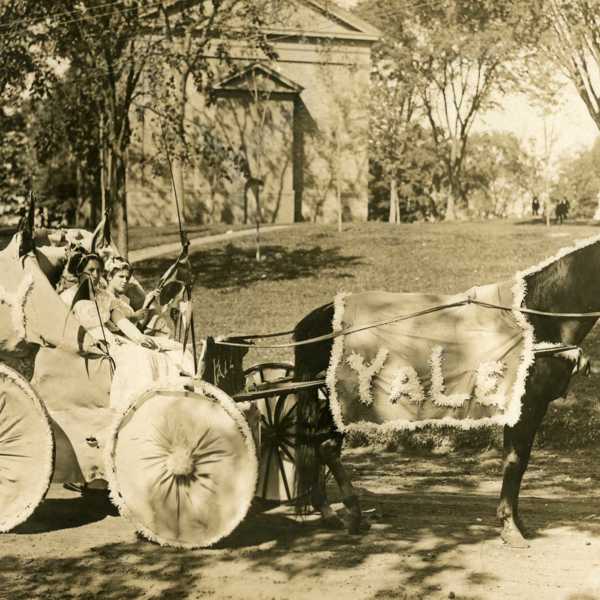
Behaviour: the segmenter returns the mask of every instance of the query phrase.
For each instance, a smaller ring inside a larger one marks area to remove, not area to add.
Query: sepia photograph
[[[0,600],[600,600],[600,331],[600,82],[600,0],[0,0]]]

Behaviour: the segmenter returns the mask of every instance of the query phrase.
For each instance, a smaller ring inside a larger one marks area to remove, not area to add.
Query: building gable
[[[378,30],[357,17],[339,7],[333,0],[273,0],[273,20],[268,26],[282,31],[301,32],[305,35],[313,37],[359,39],[370,41],[375,41],[381,34]]]
[[[224,92],[243,91],[252,93],[300,94],[304,88],[300,85],[282,75],[274,69],[267,65],[262,63],[254,63],[235,74],[222,80],[215,85],[213,89],[215,93]]]

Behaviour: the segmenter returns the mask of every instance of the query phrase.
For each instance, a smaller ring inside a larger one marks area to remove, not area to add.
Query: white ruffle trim
[[[32,388],[28,381],[17,372],[5,365],[0,363],[0,375],[8,379],[18,387],[36,408],[45,424],[44,428],[47,440],[37,440],[35,446],[38,450],[38,458],[46,462],[42,477],[40,478],[35,490],[27,490],[22,509],[10,516],[4,515],[0,523],[0,532],[7,532],[28,519],[44,498],[50,486],[54,468],[54,456],[55,452],[54,435],[50,423],[50,418],[44,404]],[[46,452],[43,456],[39,451],[46,445]]]
[[[407,366],[398,370],[397,374],[391,384],[389,401],[393,404],[406,400],[419,405],[423,403],[425,399],[425,394],[417,372],[412,366]]]
[[[497,406],[502,408],[506,402],[506,398],[504,394],[498,391],[500,379],[505,370],[505,365],[499,361],[493,361],[489,362],[481,363],[476,372],[475,397],[476,401],[485,406]]]
[[[431,397],[434,404],[441,407],[459,408],[463,406],[466,401],[470,399],[470,394],[445,394],[445,388],[442,367],[442,360],[443,346],[434,347],[430,358],[431,376]]]
[[[357,353],[353,352],[347,357],[346,361],[349,366],[357,372],[359,381],[359,389],[360,401],[367,406],[373,405],[373,398],[371,390],[371,384],[373,376],[381,370],[389,354],[388,350],[384,348],[380,348],[374,360],[370,365],[366,365],[363,356]]]

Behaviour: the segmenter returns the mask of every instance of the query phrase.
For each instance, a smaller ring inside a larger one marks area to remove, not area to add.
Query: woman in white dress
[[[137,328],[133,321],[143,320],[147,315],[148,309],[134,311],[129,302],[126,293],[132,274],[132,266],[122,257],[109,257],[105,263],[105,276],[108,283],[106,288],[97,289],[92,300],[78,300],[73,307],[73,311],[84,327],[96,337],[107,342],[109,351],[116,367],[111,386],[110,404],[114,408],[121,410],[127,407],[135,395],[152,385],[185,375],[190,376],[194,375],[193,358],[190,352],[183,352],[183,346],[174,340],[146,335]]]

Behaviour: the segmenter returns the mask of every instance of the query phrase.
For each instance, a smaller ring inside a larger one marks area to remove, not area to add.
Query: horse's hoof
[[[347,530],[348,534],[353,535],[360,535],[365,532],[365,522],[359,517],[350,517],[347,523]],[[367,526],[368,529],[368,523]]]
[[[345,526],[342,519],[336,515],[330,515],[321,519],[321,523],[324,528],[330,530],[343,530]]]
[[[501,538],[504,544],[505,544],[512,548],[519,549],[526,549],[530,547],[529,543],[526,540],[520,532],[514,527],[505,527],[501,533]]]

